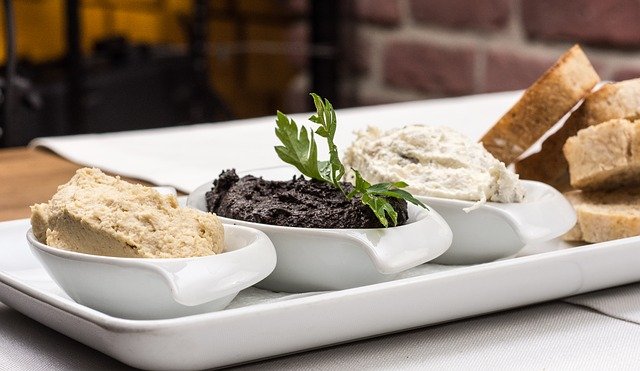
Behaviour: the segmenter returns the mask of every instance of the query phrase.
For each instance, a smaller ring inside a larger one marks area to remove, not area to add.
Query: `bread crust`
[[[579,46],[575,45],[570,49],[530,87],[526,90],[520,100],[482,137],[481,141],[489,152],[506,164],[510,164],[546,132],[581,100],[600,81],[599,77],[589,61]]]
[[[633,119],[640,117],[640,78],[614,83],[608,83],[586,97],[578,109],[574,111],[561,128],[545,140],[540,151],[516,163],[516,172],[524,179],[541,181],[549,184],[562,191],[570,189],[567,160],[563,157],[562,147],[568,138],[575,135],[581,129],[612,119],[618,119],[622,118]]]
[[[560,129],[544,141],[541,148],[541,151],[519,161],[515,165],[515,171],[520,175],[521,179],[535,180],[544,182],[563,192],[571,189],[569,178],[567,162],[562,151],[566,139],[574,135],[583,127],[585,111],[582,104],[576,111],[575,110]]]
[[[575,191],[571,191],[564,193],[565,198],[570,202],[575,210],[580,205],[588,201],[584,198],[581,191],[577,190]],[[583,241],[582,230],[580,226],[579,220],[577,220],[573,228],[564,234],[562,238],[566,241]]]
[[[598,124],[605,121],[613,119],[637,119],[640,114],[640,78],[613,83],[608,83],[587,97],[586,101],[585,127]]]
[[[576,210],[578,223],[573,229],[563,236],[564,241],[583,241],[595,243],[640,235],[640,187],[628,187],[614,190],[602,191],[586,191],[578,190],[569,192],[565,194]]]

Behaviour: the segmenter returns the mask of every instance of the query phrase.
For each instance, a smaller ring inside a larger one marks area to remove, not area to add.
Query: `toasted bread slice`
[[[640,188],[623,188],[611,191],[585,191],[577,190],[564,194],[575,207],[578,219],[577,225],[562,238],[568,241],[584,241],[594,243],[640,235]]]
[[[570,182],[574,188],[595,190],[600,189],[611,189],[628,185],[640,185],[640,120],[632,122],[625,119],[615,119],[580,130],[577,135],[569,138],[563,148],[564,154],[569,166]]]
[[[640,114],[640,78],[605,84],[599,89],[588,96],[585,100],[585,117],[584,122],[585,126],[591,126],[612,119],[631,118],[636,119]]]
[[[483,137],[481,141],[487,150],[505,164],[510,164],[546,132],[578,103],[600,81],[599,77],[589,61],[579,46],[575,45],[570,49],[530,87],[526,90],[521,98]]]
[[[519,161],[515,165],[515,172],[519,174],[522,179],[535,180],[543,182],[548,184],[563,192],[572,189],[569,182],[568,165],[562,151],[563,146],[567,138],[576,134],[584,125],[584,102],[577,110],[572,113],[567,120],[559,130],[542,143],[541,151]]]
[[[562,191],[569,190],[568,165],[562,153],[562,147],[568,138],[575,135],[580,129],[612,119],[619,119],[623,118],[632,119],[640,117],[640,78],[614,83],[606,84],[596,91],[588,95],[578,109],[574,111],[561,128],[545,140],[540,151],[516,163],[516,172],[524,179],[541,181],[549,184]]]

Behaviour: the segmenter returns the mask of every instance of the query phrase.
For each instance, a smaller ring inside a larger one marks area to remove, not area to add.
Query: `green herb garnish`
[[[303,126],[299,127],[294,121],[281,112],[277,112],[276,126],[275,133],[283,145],[275,147],[276,152],[283,161],[294,166],[303,174],[311,178],[331,184],[342,192],[349,199],[360,197],[362,202],[370,207],[382,225],[388,228],[389,224],[387,217],[391,219],[393,226],[397,225],[397,213],[387,199],[387,197],[399,198],[416,205],[426,208],[424,204],[415,198],[408,192],[400,188],[408,187],[405,182],[383,183],[372,185],[364,179],[358,171],[353,169],[355,176],[355,184],[353,189],[347,194],[340,183],[345,174],[345,169],[339,158],[337,147],[334,142],[337,123],[335,112],[330,102],[326,100],[311,92],[317,112],[308,119],[320,126],[314,131],[309,131]],[[317,150],[314,134],[326,138],[330,156],[329,161],[318,161]]]

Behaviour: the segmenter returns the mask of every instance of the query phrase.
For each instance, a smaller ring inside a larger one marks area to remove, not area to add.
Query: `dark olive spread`
[[[250,175],[240,178],[234,170],[226,170],[214,181],[212,190],[206,193],[207,209],[223,217],[252,222],[275,225],[311,228],[376,228],[383,227],[369,206],[363,204],[359,198],[347,199],[342,192],[330,184],[312,179],[308,180],[303,177],[295,177],[288,181],[270,181]],[[408,217],[406,200],[390,198],[388,200],[398,214],[398,225],[405,224]],[[352,188],[352,184],[342,183],[347,194]]]

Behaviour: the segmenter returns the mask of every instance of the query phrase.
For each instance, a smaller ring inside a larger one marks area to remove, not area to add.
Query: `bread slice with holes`
[[[570,189],[567,162],[563,155],[562,148],[568,138],[575,135],[581,129],[612,119],[634,119],[640,117],[640,78],[620,82],[604,84],[601,88],[587,96],[577,110],[575,110],[560,129],[545,140],[540,151],[516,163],[516,172],[524,179],[541,181],[551,185],[562,191]]]
[[[530,87],[526,90],[520,100],[482,137],[481,141],[487,150],[505,164],[510,164],[554,125],[580,101],[585,97],[600,80],[598,75],[580,47],[576,45],[570,49]]]
[[[594,243],[640,235],[640,187],[627,187],[614,190],[602,191],[586,191],[578,190],[569,192],[564,195],[572,203],[576,210],[578,220],[576,226],[562,237],[566,241],[583,241]]]
[[[580,130],[577,135],[569,138],[562,149],[568,162],[571,186],[575,188],[592,190],[603,189],[611,189],[631,185],[640,185],[640,120],[634,121],[623,119],[615,119]]]

